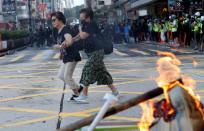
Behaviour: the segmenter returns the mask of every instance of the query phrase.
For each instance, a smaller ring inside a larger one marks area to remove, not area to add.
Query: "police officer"
[[[202,25],[200,18],[200,12],[196,12],[195,14],[195,18],[192,24],[192,29],[194,37],[194,41],[195,45],[194,46],[194,50],[198,50],[200,46],[200,37]]]

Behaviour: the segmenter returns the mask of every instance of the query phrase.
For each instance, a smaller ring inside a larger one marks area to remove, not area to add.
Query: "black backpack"
[[[104,50],[105,55],[108,55],[112,53],[113,51],[113,45],[112,41],[109,40],[105,38],[103,34],[99,33],[95,34],[94,34],[92,39],[93,41],[97,46],[98,47],[101,49],[105,49]]]

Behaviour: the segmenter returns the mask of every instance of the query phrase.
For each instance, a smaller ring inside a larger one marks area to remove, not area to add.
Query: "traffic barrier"
[[[11,50],[15,50],[15,49],[23,47],[28,45],[29,41],[29,38],[27,37],[25,38],[17,39],[4,41],[0,41],[0,56],[4,55],[8,52],[7,51]]]

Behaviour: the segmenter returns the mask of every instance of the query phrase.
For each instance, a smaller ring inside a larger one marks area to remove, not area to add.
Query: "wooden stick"
[[[151,99],[160,95],[163,93],[163,89],[161,88],[158,88],[154,89],[148,92],[133,98],[116,105],[109,108],[107,112],[104,117],[104,118],[115,114],[120,112],[137,105],[141,103]],[[91,124],[97,114],[93,114],[95,115],[92,115],[88,117],[73,123],[61,129],[60,131],[74,131],[83,127]]]

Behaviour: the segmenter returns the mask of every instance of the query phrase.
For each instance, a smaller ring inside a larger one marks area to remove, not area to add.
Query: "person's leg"
[[[65,81],[69,86],[71,90],[72,88],[72,92],[73,91],[75,95],[79,95],[78,89],[79,91],[79,85],[74,81],[73,77],[73,73],[77,64],[77,62],[69,62],[65,64],[65,68],[64,77]]]
[[[63,63],[61,63],[61,64],[57,77],[58,75],[58,78],[64,82],[65,82],[64,75],[65,68],[65,64]]]

